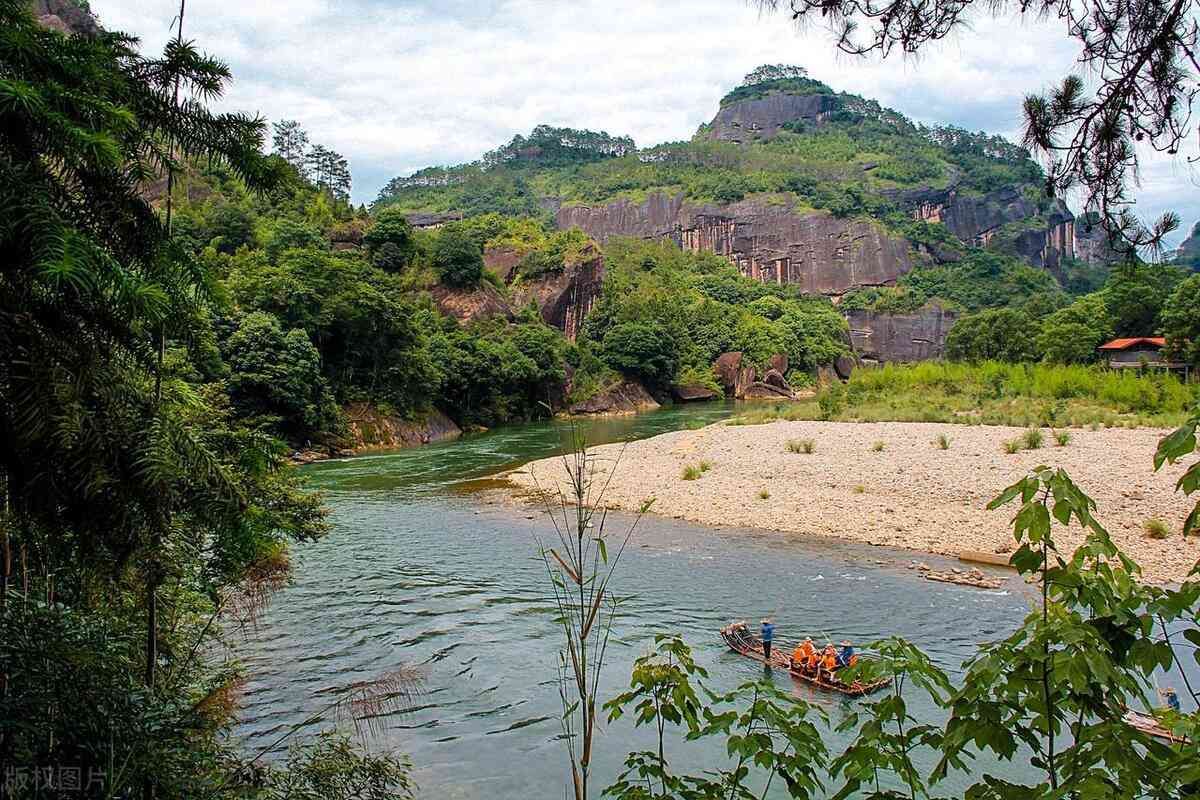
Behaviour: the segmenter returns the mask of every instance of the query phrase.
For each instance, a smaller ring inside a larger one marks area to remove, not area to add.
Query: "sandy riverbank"
[[[740,526],[841,538],[953,556],[966,549],[993,552],[1013,544],[1009,522],[1014,508],[988,512],[985,506],[999,491],[1039,464],[1064,467],[1098,505],[1098,515],[1120,547],[1142,564],[1147,581],[1181,580],[1200,557],[1200,536],[1185,541],[1178,532],[1192,503],[1173,489],[1183,464],[1153,472],[1152,454],[1164,431],[1149,429],[1072,429],[1069,445],[1058,448],[1047,430],[1043,448],[1006,455],[1001,444],[1024,433],[1018,428],[914,423],[843,423],[800,421],[748,426],[713,425],[703,429],[665,434],[630,444],[597,447],[597,472],[611,478],[604,503],[631,511],[653,496],[653,513],[715,525]],[[535,461],[505,476],[520,488],[552,487],[563,472],[560,458]],[[1162,518],[1173,530],[1168,540],[1146,538],[1142,527],[1149,518]],[[1072,548],[1082,539],[1077,528],[1055,533],[1061,548]],[[712,467],[697,480],[682,480],[684,468],[707,460]],[[787,441],[811,439],[815,446],[812,454],[788,453]],[[950,449],[940,450],[933,442],[940,433],[950,437]],[[883,451],[873,451],[875,442],[884,442]]]

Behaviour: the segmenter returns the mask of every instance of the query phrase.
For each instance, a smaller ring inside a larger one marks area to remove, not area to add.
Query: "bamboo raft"
[[[770,662],[765,659],[761,640],[749,633],[744,624],[734,623],[720,630],[721,636],[731,650],[751,659],[772,667],[785,670],[795,678],[823,689],[854,697],[859,697],[876,691],[890,685],[891,680],[887,678],[865,684],[859,681],[847,684],[822,672],[815,673],[793,666],[789,656],[794,647],[778,643],[778,648],[773,647]]]
[[[1124,716],[1124,721],[1132,727],[1148,735],[1176,744],[1189,744],[1188,739],[1175,735],[1161,725],[1153,716],[1132,710],[1127,710]]]

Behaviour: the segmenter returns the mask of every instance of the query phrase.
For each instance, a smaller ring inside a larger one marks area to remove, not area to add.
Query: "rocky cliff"
[[[940,358],[944,352],[946,337],[957,318],[956,313],[932,304],[911,314],[889,314],[863,310],[851,310],[846,314],[854,349],[865,362],[910,362]]]
[[[462,289],[438,285],[429,290],[441,313],[453,317],[462,323],[485,319],[514,319],[518,311],[532,303],[536,304],[545,323],[560,330],[573,342],[601,291],[604,274],[603,256],[596,248],[590,247],[578,258],[563,264],[561,268],[545,272],[532,277],[521,275],[518,268],[525,254],[512,247],[488,248],[484,255],[485,267],[509,288],[507,297],[487,281],[474,288]]]
[[[743,143],[768,140],[774,137],[785,124],[798,122],[808,125],[817,125],[826,120],[831,113],[837,109],[836,97],[829,94],[773,94],[768,96],[734,103],[722,107],[709,125],[708,136],[712,139]]]
[[[98,33],[100,29],[93,15],[71,0],[35,0],[32,4],[34,15],[42,26],[68,34],[78,34],[92,36]]]
[[[513,301],[516,308],[527,306],[531,301],[536,303],[546,324],[561,329],[569,340],[574,341],[585,319],[601,292],[604,274],[604,259],[596,248],[589,248],[579,259],[565,264],[561,270],[553,271],[531,278],[524,278],[513,284]]]
[[[1017,255],[1036,266],[1057,267],[1063,259],[1076,257],[1074,215],[1061,200],[1053,200],[1046,212],[1019,187],[1006,187],[984,194],[961,191],[956,188],[911,190],[894,194],[895,201],[909,210],[915,218],[942,224],[956,237],[966,244],[981,247],[991,244],[997,236],[1010,235],[1012,240],[1007,243]]]
[[[578,227],[601,243],[614,236],[671,239],[687,250],[712,252],[729,257],[744,275],[767,282],[795,284],[807,292],[839,296],[854,287],[888,285],[913,268],[908,241],[867,220],[841,220],[824,211],[793,211],[789,203],[752,199],[726,206],[689,204],[682,196],[655,193],[639,204],[624,200],[595,206],[570,205],[559,208],[556,221],[560,228]]]

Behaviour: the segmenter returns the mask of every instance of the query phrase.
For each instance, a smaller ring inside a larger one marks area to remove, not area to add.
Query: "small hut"
[[[1162,352],[1166,345],[1166,340],[1162,337],[1132,337],[1115,339],[1102,345],[1098,349],[1106,364],[1113,369],[1140,368],[1163,369],[1182,372],[1185,382],[1189,377],[1189,365],[1185,362],[1168,361]]]

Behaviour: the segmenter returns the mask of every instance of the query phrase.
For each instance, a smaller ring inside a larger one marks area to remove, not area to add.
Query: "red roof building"
[[[1114,369],[1133,368],[1155,368],[1182,371],[1185,381],[1190,377],[1189,365],[1183,362],[1175,362],[1164,359],[1162,352],[1167,343],[1164,337],[1132,337],[1115,339],[1102,345],[1098,349],[1109,367]]]

